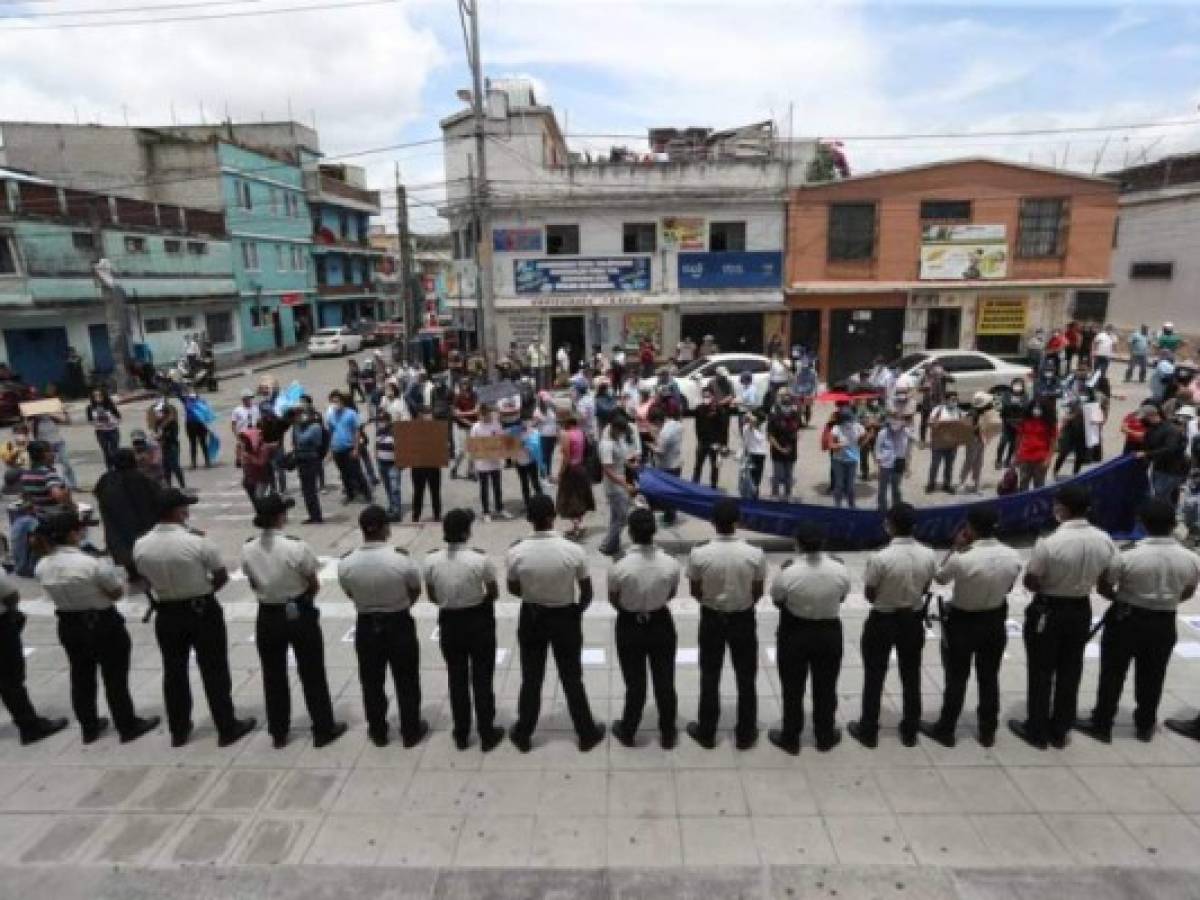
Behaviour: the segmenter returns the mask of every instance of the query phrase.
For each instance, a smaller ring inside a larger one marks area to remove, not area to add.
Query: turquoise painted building
[[[380,192],[365,188],[365,174],[359,166],[323,163],[309,166],[305,174],[312,217],[312,246],[318,325],[324,327],[385,319],[396,313],[387,308],[380,295],[377,277],[385,255],[382,250],[372,245],[369,239],[371,217],[380,214]]]

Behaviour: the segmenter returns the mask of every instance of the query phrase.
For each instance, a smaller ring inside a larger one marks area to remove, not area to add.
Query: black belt
[[[883,609],[871,608],[870,615],[896,615],[900,616],[913,615],[921,615],[921,609],[911,608]]]
[[[701,606],[702,614],[714,615],[724,617],[729,617],[743,615],[748,613],[753,614],[756,606],[752,605],[744,609],[733,611],[729,611],[717,610],[707,606]]]
[[[1090,604],[1090,596],[1076,596],[1054,595],[1039,592],[1035,595],[1034,602],[1051,602],[1055,604]]]
[[[792,622],[807,626],[816,626],[837,623],[841,622],[838,616],[818,618],[799,616],[792,612],[785,606],[780,608],[781,616],[791,620]]]
[[[201,614],[209,603],[216,603],[215,593],[193,597],[164,600],[160,597],[156,603],[156,609],[160,612],[189,608],[194,614]]]
[[[956,615],[966,615],[968,616],[1001,613],[1007,613],[1007,601],[1006,601],[997,606],[984,609],[970,610],[951,604],[948,605],[948,610]]]
[[[636,612],[624,609],[618,609],[618,615],[619,617],[632,622],[638,625],[647,625],[652,621],[670,617],[670,610],[665,606],[652,611],[640,611]]]
[[[112,606],[102,609],[76,610],[56,610],[56,616],[61,619],[72,620],[83,620],[88,627],[92,627],[103,617],[110,617],[117,613],[116,608]]]
[[[443,608],[439,609],[439,617],[444,616],[454,617],[459,615],[476,614],[482,611],[491,609],[492,604],[485,601],[480,602],[469,606],[453,608]]]
[[[1156,610],[1138,606],[1121,601],[1115,601],[1112,607],[1114,618],[1144,617],[1149,618],[1169,618],[1176,616],[1176,610]]]

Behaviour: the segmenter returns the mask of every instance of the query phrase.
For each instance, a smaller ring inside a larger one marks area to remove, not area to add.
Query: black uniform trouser
[[[902,734],[915,734],[921,715],[920,665],[925,636],[923,619],[918,610],[899,610],[891,612],[872,610],[865,621],[860,644],[864,668],[864,680],[860,724],[865,732],[872,735],[877,733],[882,690],[887,673],[892,649],[896,651],[903,698],[900,728]]]
[[[164,700],[171,735],[182,735],[188,731],[191,723],[192,697],[189,676],[189,655],[194,652],[212,717],[219,735],[231,734],[236,720],[231,693],[232,687],[228,659],[227,635],[222,608],[212,595],[191,600],[159,601],[155,621],[155,632],[163,659],[163,678]]]
[[[305,701],[315,736],[328,735],[333,731],[334,721],[331,698],[325,669],[323,637],[319,621],[319,612],[311,602],[299,602],[299,618],[288,620],[285,604],[260,604],[256,622],[255,641],[261,663],[269,734],[276,738],[286,736],[290,729],[291,701],[288,671],[288,648],[293,651]]]
[[[995,609],[980,611],[968,611],[950,607],[942,624],[943,634],[941,649],[945,681],[943,703],[938,725],[942,730],[953,731],[961,713],[972,663],[975,667],[979,700],[977,712],[980,732],[994,733],[997,727],[999,712],[999,671],[1007,641],[1006,623],[1007,603]]]
[[[518,702],[518,719],[514,729],[518,736],[526,738],[532,735],[540,714],[541,696],[548,650],[552,650],[569,713],[577,735],[584,739],[594,733],[596,728],[582,679],[581,653],[582,649],[581,607],[576,604],[563,607],[549,607],[523,602],[520,610],[517,633],[522,679]]]
[[[12,611],[5,611],[0,616],[0,699],[8,710],[15,725],[22,734],[35,727],[38,718],[25,686],[26,665],[21,637],[24,617]]]
[[[389,667],[393,678],[399,710],[400,732],[403,739],[415,739],[420,729],[421,717],[421,702],[419,645],[412,616],[408,610],[383,613],[366,613],[358,615],[355,632],[355,641],[365,713],[371,735],[387,735],[387,702],[385,683]]]
[[[622,674],[626,687],[625,705],[620,720],[623,729],[628,733],[636,732],[643,713],[647,691],[647,667],[652,678],[661,734],[672,735],[676,733],[677,703],[674,676],[677,636],[671,613],[666,607],[650,613],[636,613],[620,610],[617,614],[615,628],[615,645]]]
[[[322,521],[323,515],[320,502],[318,485],[323,464],[319,458],[302,458],[297,460],[297,472],[308,519],[316,521]]]
[[[753,607],[739,612],[723,613],[702,606],[698,634],[700,678],[700,691],[697,720],[703,737],[712,738],[717,730],[720,711],[719,686],[725,650],[728,646],[737,686],[737,710],[736,737],[751,739],[757,731],[757,710],[756,679],[758,656],[755,612]]]
[[[423,511],[425,492],[428,487],[434,518],[441,520],[441,469],[433,467],[413,467],[411,471],[413,486],[412,519],[415,522],[419,520]]]
[[[843,654],[843,634],[841,621],[837,618],[817,620],[799,618],[785,608],[780,611],[777,635],[777,661],[782,697],[782,731],[789,742],[798,741],[804,725],[803,701],[807,679],[811,671],[814,733],[820,743],[830,738],[834,730],[837,705],[836,687]]]
[[[444,609],[439,612],[439,641],[447,669],[448,690],[453,723],[453,736],[459,740],[466,740],[471,730],[473,698],[477,730],[482,733],[494,726],[495,706],[493,684],[497,641],[493,603],[485,602],[472,607],[460,609]]]
[[[1051,597],[1039,594],[1027,608],[1023,631],[1027,660],[1027,728],[1034,740],[1062,739],[1072,727],[1076,716],[1079,684],[1081,679],[1085,649],[1090,628],[1091,606],[1088,598]]]
[[[715,490],[718,479],[721,445],[698,442],[696,447],[692,479],[693,483],[700,483],[705,463],[709,463],[710,473],[710,484]]]
[[[1135,726],[1140,729],[1149,729],[1155,726],[1167,667],[1177,637],[1174,611],[1153,611],[1118,603],[1109,615],[1101,641],[1100,676],[1096,703],[1091,720],[1103,727],[1110,727],[1115,717],[1130,663],[1134,663]]]
[[[120,612],[111,607],[106,610],[90,611],[58,612],[57,634],[69,661],[72,707],[77,720],[85,731],[94,730],[98,721],[97,704],[97,669],[102,677],[109,710],[120,735],[130,733],[136,725],[136,715],[128,684],[131,654],[131,640]]]

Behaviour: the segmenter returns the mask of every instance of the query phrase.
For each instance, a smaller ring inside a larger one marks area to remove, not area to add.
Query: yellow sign
[[[662,317],[660,313],[654,312],[638,312],[636,313],[626,313],[624,317],[625,345],[629,346],[639,342],[644,338],[649,338],[656,347],[662,348]]]
[[[705,250],[706,220],[701,217],[663,217],[662,226],[664,242],[670,245],[674,245],[679,250]]]
[[[1027,298],[981,298],[978,302],[976,329],[976,335],[1023,335],[1027,328]]]

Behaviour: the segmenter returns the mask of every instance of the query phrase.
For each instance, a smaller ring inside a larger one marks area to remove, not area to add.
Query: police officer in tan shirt
[[[1130,664],[1135,665],[1135,700],[1134,721],[1137,739],[1148,742],[1153,736],[1168,663],[1176,640],[1176,616],[1178,605],[1194,597],[1200,577],[1200,556],[1182,546],[1172,534],[1177,520],[1174,505],[1160,499],[1149,499],[1138,512],[1148,537],[1118,554],[1101,579],[1099,592],[1113,603],[1104,615],[1097,700],[1089,718],[1076,721],[1075,729],[1102,742],[1111,742],[1111,731]],[[1168,719],[1165,724],[1170,730],[1200,740],[1200,720]]]

